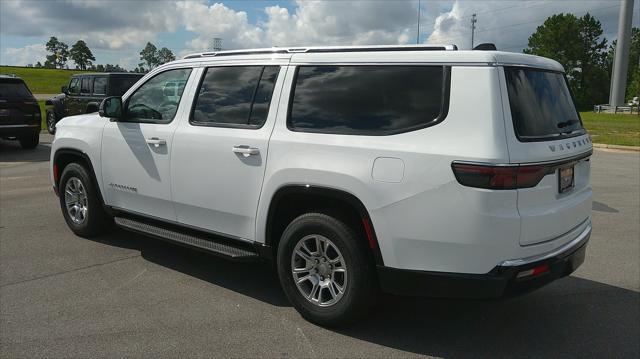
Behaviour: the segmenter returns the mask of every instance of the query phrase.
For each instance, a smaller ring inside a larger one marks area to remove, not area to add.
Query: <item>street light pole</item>
[[[633,0],[621,0],[621,4],[619,16],[618,33],[617,43],[615,51],[610,95],[609,102],[609,106],[619,106],[624,104],[625,98],[626,81],[627,77],[631,37],[631,30],[633,10]]]
[[[474,13],[472,16],[471,21],[472,34],[471,35],[471,49],[475,48],[474,47],[474,35],[476,26],[475,25],[477,21],[477,14]]]

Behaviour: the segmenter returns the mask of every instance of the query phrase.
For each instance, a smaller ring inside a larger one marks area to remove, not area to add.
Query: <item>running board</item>
[[[250,247],[249,243],[243,247],[243,243],[233,244],[228,241],[197,235],[198,234],[187,233],[177,230],[164,228],[150,223],[123,217],[115,217],[114,220],[117,225],[125,229],[165,240],[192,247],[235,260],[254,260],[260,258],[256,251],[246,247]]]

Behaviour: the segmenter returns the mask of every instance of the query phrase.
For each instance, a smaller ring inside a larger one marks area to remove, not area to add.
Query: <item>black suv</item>
[[[62,87],[62,94],[56,96],[46,101],[46,119],[47,129],[51,134],[55,134],[55,126],[58,121],[63,118],[69,116],[94,112],[98,111],[98,107],[102,99],[111,96],[121,96],[134,84],[143,76],[143,74],[125,73],[89,73],[73,75],[68,85]]]
[[[31,149],[36,147],[39,142],[39,135],[41,128],[41,113],[37,101],[22,79],[11,75],[6,75],[2,74],[0,77],[0,138],[17,138],[24,149]]]

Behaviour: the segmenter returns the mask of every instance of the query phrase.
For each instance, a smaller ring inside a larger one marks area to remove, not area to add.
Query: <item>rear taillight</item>
[[[453,162],[452,167],[455,177],[460,184],[471,187],[502,190],[511,189],[535,187],[542,179],[546,175],[554,172],[554,167],[544,165],[500,166],[488,164],[475,164],[459,163]]]

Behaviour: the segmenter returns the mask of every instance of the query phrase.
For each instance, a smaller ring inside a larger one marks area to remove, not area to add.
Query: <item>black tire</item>
[[[358,236],[357,232],[338,219],[321,213],[308,213],[298,217],[291,222],[285,230],[278,245],[277,264],[279,280],[288,299],[303,317],[313,323],[324,326],[337,326],[347,324],[366,314],[375,303],[377,294],[377,286],[375,282],[375,267],[366,245],[366,240]],[[332,305],[323,307],[313,303],[304,296],[296,284],[292,272],[292,257],[294,249],[300,240],[311,235],[320,235],[328,239],[337,247],[344,258],[347,270],[347,279],[344,291],[341,298]]]
[[[61,209],[64,217],[69,227],[76,235],[87,238],[94,237],[103,234],[107,229],[111,219],[105,212],[100,199],[97,187],[94,184],[88,170],[83,165],[76,163],[70,163],[64,169],[61,176],[59,184],[59,197]],[[78,223],[71,218],[71,215],[67,209],[66,200],[66,195],[67,183],[73,179],[78,179],[81,183],[86,195],[85,202],[87,210],[84,216],[84,220]]]
[[[39,132],[34,132],[29,134],[18,137],[19,142],[22,148],[25,149],[34,149],[39,143]]]
[[[56,130],[55,126],[57,121],[55,114],[53,111],[46,111],[46,120],[47,130],[50,134],[54,135]]]

